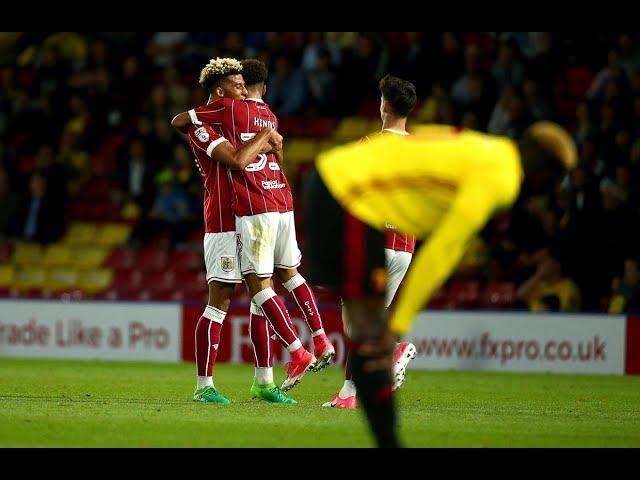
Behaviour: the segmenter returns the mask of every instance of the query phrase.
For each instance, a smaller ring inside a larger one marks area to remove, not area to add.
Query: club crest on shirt
[[[204,127],[199,127],[195,132],[196,137],[202,142],[206,142],[210,139],[209,134]]]
[[[224,272],[230,272],[234,270],[234,262],[235,260],[233,256],[221,256],[221,267]]]

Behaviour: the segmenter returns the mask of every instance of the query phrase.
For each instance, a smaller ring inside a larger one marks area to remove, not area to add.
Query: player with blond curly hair
[[[238,259],[238,248],[235,227],[235,219],[231,206],[231,189],[227,168],[242,169],[254,161],[258,154],[281,148],[282,137],[271,127],[262,128],[252,139],[236,149],[223,134],[221,129],[213,125],[193,124],[189,123],[189,127],[179,129],[186,132],[196,163],[204,181],[204,218],[205,224],[204,253],[209,291],[208,304],[196,325],[195,334],[195,344],[197,383],[193,399],[198,402],[227,404],[231,402],[214,387],[213,370],[217,354],[222,326],[228,310],[235,285],[242,281]],[[209,105],[219,98],[242,99],[248,94],[241,74],[242,66],[239,61],[231,58],[217,58],[212,60],[201,70],[199,82],[209,93],[207,104],[197,108],[203,111],[210,109]],[[266,399],[280,403],[296,403],[278,391],[271,391]],[[180,114],[172,120],[172,124],[178,128]],[[194,109],[188,113],[194,115]]]

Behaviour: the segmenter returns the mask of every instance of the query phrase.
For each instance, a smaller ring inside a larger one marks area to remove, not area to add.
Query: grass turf
[[[362,412],[320,408],[342,384],[342,370],[330,367],[319,373],[310,373],[289,394],[300,403],[294,406],[275,405],[248,399],[254,368],[242,365],[216,365],[216,387],[234,402],[229,406],[198,404],[191,401],[195,381],[193,364],[152,364],[121,362],[0,359],[0,447],[373,447]],[[408,447],[640,447],[640,377],[489,373],[485,372],[432,372],[408,370],[406,383],[398,392],[401,437]],[[276,367],[276,380],[283,381],[283,370]]]

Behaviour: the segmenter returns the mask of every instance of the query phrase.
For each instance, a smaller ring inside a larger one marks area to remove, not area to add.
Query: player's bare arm
[[[283,138],[276,130],[274,130],[267,144],[263,147],[259,153],[268,154],[272,153],[276,154],[277,152],[282,150]]]
[[[277,152],[282,150],[283,141],[283,137],[275,130],[274,130],[270,139],[269,142],[272,148],[271,152]]]
[[[186,133],[191,122],[190,116],[189,116],[188,112],[182,112],[175,116],[171,121],[171,125],[182,133]]]
[[[245,143],[236,150],[229,142],[224,142],[219,145],[213,150],[211,158],[231,168],[238,169],[243,169],[255,160],[256,156],[266,147],[270,148],[269,143],[273,132],[273,128],[264,128],[253,138]]]
[[[274,153],[282,149],[283,137],[277,131],[273,130],[268,143],[257,153]],[[188,129],[192,122],[188,112],[182,112],[174,117],[171,122],[172,126],[177,129],[180,133],[185,134],[187,133]]]

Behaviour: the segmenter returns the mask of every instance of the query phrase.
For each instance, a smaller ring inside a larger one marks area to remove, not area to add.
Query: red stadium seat
[[[173,292],[176,288],[176,274],[171,269],[163,272],[153,273],[145,275],[145,289],[150,291],[151,296],[155,299],[164,299],[165,295]]]
[[[135,300],[142,301],[150,301],[154,300],[153,297],[152,292],[148,289],[144,289],[137,292],[133,295],[133,299]]]
[[[206,302],[208,297],[208,287],[206,279],[206,274],[205,271],[192,274],[188,277],[180,277],[181,279],[176,288],[175,292],[181,292],[183,299],[189,301]]]
[[[459,280],[454,280],[449,288],[449,299],[454,303],[456,307],[463,308],[470,308],[475,306],[479,303],[481,286],[480,282],[477,280],[457,279]]]
[[[441,288],[436,291],[430,300],[428,306],[429,309],[442,309],[447,308],[449,299],[447,288],[446,286],[442,286]]]
[[[183,289],[189,286],[196,285],[201,285],[201,287],[206,289],[207,285],[206,279],[206,275],[203,270],[201,271],[194,271],[182,270],[174,269],[176,289]]]
[[[78,289],[73,288],[71,289],[65,290],[56,294],[57,298],[63,301],[74,301],[81,300],[86,298],[90,298],[90,296],[86,295],[83,291]]]
[[[93,178],[85,184],[80,195],[82,199],[85,199],[95,201],[103,201],[110,198],[110,194],[114,187],[113,181],[109,179]]]
[[[121,299],[117,288],[113,287],[105,291],[98,294],[96,294],[94,298],[104,300],[110,300],[112,301]]]
[[[205,234],[204,227],[203,227],[196,231],[195,231],[189,235],[188,239],[190,243],[192,243],[191,242],[195,244],[202,245],[203,243],[204,236]]]
[[[115,270],[126,270],[134,268],[136,264],[137,252],[136,250],[128,248],[114,248],[106,261],[105,266],[109,267]]]
[[[182,290],[174,290],[169,296],[168,300],[172,301],[181,302],[186,300],[185,292]]]
[[[113,286],[120,292],[125,292],[140,291],[144,286],[145,275],[138,269],[133,269],[131,270],[119,270],[115,271]]]
[[[171,268],[181,271],[188,271],[204,269],[204,264],[203,253],[199,251],[189,250],[180,250],[175,252],[171,257],[170,263]]]
[[[117,159],[115,156],[107,155],[94,155],[91,160],[91,164],[92,174],[95,176],[107,176],[111,175],[115,173],[117,169]]]
[[[23,173],[29,173],[33,172],[36,168],[36,160],[35,156],[29,155],[23,155],[18,158],[18,164],[19,170]]]
[[[11,257],[12,253],[12,247],[11,243],[7,242],[1,242],[0,245],[0,264],[5,263],[7,263]]]
[[[508,308],[514,305],[516,298],[516,284],[509,282],[490,282],[484,289],[481,300],[481,307],[488,309],[503,309]]]
[[[181,292],[183,301],[198,302],[206,303],[208,299],[208,290],[205,285],[205,288],[191,288],[179,290]]]
[[[35,73],[35,69],[31,68],[18,68],[15,73],[15,81],[18,86],[24,89],[28,90],[32,87],[33,80]]]
[[[68,215],[70,220],[74,220],[87,221],[93,220],[93,212],[94,210],[92,205],[82,202],[77,201],[73,201],[68,205],[67,210]]]
[[[100,147],[98,151],[98,156],[116,156],[119,150],[122,146],[126,139],[126,136],[122,135],[114,135],[105,139]]]
[[[136,267],[142,270],[156,271],[165,270],[169,264],[169,256],[166,249],[154,247],[147,247],[140,251],[138,255]]]
[[[240,286],[235,288],[233,293],[232,300],[239,303],[245,304],[249,304],[251,301],[251,299],[248,292],[244,286]],[[284,295],[280,294],[282,298],[286,298]]]

